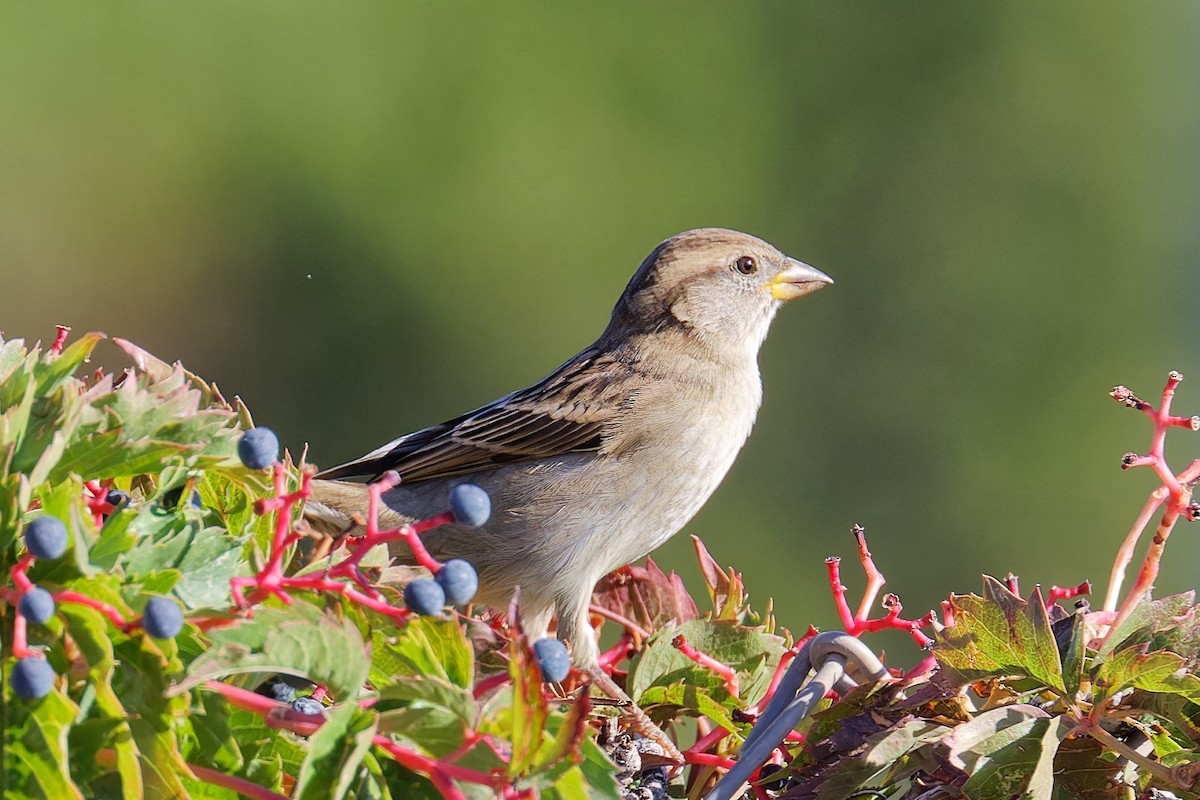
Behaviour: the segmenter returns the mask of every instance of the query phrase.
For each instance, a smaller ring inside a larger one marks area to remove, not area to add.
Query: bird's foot
[[[667,735],[628,695],[610,676],[597,666],[587,670],[592,683],[616,702],[620,709],[620,717],[625,729],[645,737],[646,742],[637,748],[640,754],[642,764],[649,765],[655,761],[661,759],[660,763],[680,766],[684,765],[684,757],[676,745]]]

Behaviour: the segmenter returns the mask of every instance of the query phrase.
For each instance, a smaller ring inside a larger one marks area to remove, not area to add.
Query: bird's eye
[[[752,275],[757,271],[758,267],[756,260],[752,257],[748,256],[741,256],[735,263],[735,267],[737,271],[745,275]]]

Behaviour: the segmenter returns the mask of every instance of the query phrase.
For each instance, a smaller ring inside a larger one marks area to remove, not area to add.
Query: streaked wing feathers
[[[630,366],[607,354],[587,350],[537,384],[453,420],[411,433],[360,459],[320,473],[321,478],[376,476],[395,469],[406,483],[488,470],[507,463],[549,458],[575,452],[600,450],[606,429],[624,406]]]

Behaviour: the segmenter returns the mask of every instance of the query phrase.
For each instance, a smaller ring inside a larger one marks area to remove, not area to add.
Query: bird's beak
[[[783,301],[792,300],[820,289],[825,286],[833,283],[832,278],[820,271],[802,262],[788,258],[786,267],[774,276],[768,285],[774,298]]]

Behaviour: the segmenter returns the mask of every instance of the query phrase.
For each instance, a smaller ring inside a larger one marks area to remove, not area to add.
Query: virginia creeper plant
[[[305,528],[301,515],[313,470],[275,449],[273,436],[213,385],[122,340],[114,340],[133,367],[113,373],[83,367],[102,335],[89,333],[71,344],[65,327],[48,348],[0,340],[0,620],[4,797],[341,798],[701,798],[731,766],[796,653],[818,632],[809,624],[797,640],[768,613],[752,610],[739,574],[719,565],[695,539],[707,596],[701,604],[650,559],[604,578],[593,597],[593,621],[607,644],[600,663],[679,745],[681,764],[623,725],[615,708],[568,665],[556,642],[529,642],[521,632],[519,598],[507,610],[471,607],[471,566],[442,564],[422,546],[421,534],[456,519],[451,497],[444,513],[394,530],[379,527],[378,498],[402,476],[389,474],[370,486],[371,508],[356,535],[321,539]],[[867,585],[855,609],[847,599],[838,558],[825,561],[838,627],[855,637],[890,628],[907,632],[924,658],[914,670],[826,697],[756,768],[747,791],[751,797],[1119,798],[1165,789],[1189,798],[1200,774],[1200,678],[1195,673],[1200,634],[1192,593],[1154,600],[1150,593],[1166,541],[1178,521],[1200,517],[1192,496],[1200,461],[1176,473],[1167,465],[1163,443],[1170,428],[1200,429],[1200,420],[1171,415],[1170,404],[1181,377],[1173,372],[1157,406],[1118,386],[1112,396],[1150,418],[1150,450],[1125,456],[1123,467],[1151,467],[1161,480],[1117,554],[1104,607],[1091,610],[1086,582],[1020,596],[1016,581],[985,578],[983,595],[951,595],[941,609],[909,620],[873,561],[862,528],[852,531]],[[1141,535],[1161,512],[1133,587],[1122,594],[1122,582]],[[401,540],[414,557],[411,567],[391,562],[387,545]],[[419,580],[433,601],[414,600]]]

